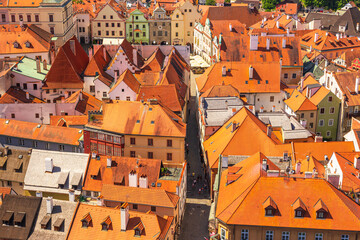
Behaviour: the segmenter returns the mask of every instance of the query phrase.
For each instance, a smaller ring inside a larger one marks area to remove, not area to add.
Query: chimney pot
[[[356,77],[355,86],[355,90],[356,94],[359,94],[359,82],[360,78],[358,77]]]
[[[69,202],[75,202],[75,191],[73,189],[69,189]]]
[[[120,209],[121,219],[121,231],[126,231],[128,222],[129,220],[129,207],[128,203],[124,203],[121,207]]]
[[[232,32],[232,24],[230,22],[229,27],[230,32]]]
[[[145,175],[141,175],[139,179],[139,187],[142,188],[148,188],[148,177]]]
[[[36,63],[37,73],[41,73],[41,68],[40,59],[36,59]]]
[[[253,68],[250,64],[249,69],[249,78],[250,80],[253,79]]]
[[[250,50],[253,51],[257,51],[258,49],[258,35],[250,35]]]
[[[222,69],[222,75],[223,77],[226,76],[226,66],[223,66]]]
[[[129,187],[138,187],[138,177],[136,171],[132,170],[129,174]]]
[[[49,197],[46,199],[47,213],[48,214],[52,214],[53,208],[53,197]]]
[[[268,37],[266,40],[266,50],[270,50],[270,40]]]

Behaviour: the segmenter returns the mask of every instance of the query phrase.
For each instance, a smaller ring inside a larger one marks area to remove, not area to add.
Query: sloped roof
[[[112,79],[112,77],[107,74],[104,70],[107,66],[111,60],[111,57],[107,51],[104,45],[100,45],[102,46],[98,49],[90,60],[84,72],[85,77],[86,76],[96,76],[97,74],[102,75],[105,77]]]
[[[127,69],[119,76],[119,78],[114,80],[117,82],[113,85],[109,91],[110,94],[121,82],[124,82],[130,89],[136,93],[138,93],[141,85],[140,83],[134,76],[129,69]]]
[[[201,93],[201,97],[229,97],[233,96],[234,97],[238,97],[240,96],[239,91],[230,84],[231,85],[215,85],[210,88],[202,94]]]
[[[359,156],[360,152],[334,152],[335,156],[343,173],[343,176],[341,189],[345,191],[351,191],[360,192],[360,179],[358,178],[358,174],[360,174],[360,170],[356,169],[354,166],[354,158]]]
[[[89,110],[90,111],[98,111],[101,109],[102,105],[102,101],[99,100],[93,96],[81,90],[78,90],[66,99],[65,98],[65,103],[76,103],[75,110],[83,114],[87,115]]]
[[[88,56],[79,43],[75,36],[70,39],[61,47],[60,47],[58,52],[49,72],[46,77],[43,89],[66,88],[70,88],[71,89],[75,88],[82,89],[83,85],[82,75],[86,68],[88,64],[89,60]],[[75,50],[76,56],[70,47],[70,42],[75,40]]]
[[[359,106],[360,104],[360,94],[355,94],[355,89],[356,77],[360,77],[360,74],[357,72],[338,72],[334,74],[334,77],[337,82],[340,89],[341,89],[342,93],[346,95],[347,101],[346,99],[346,104],[349,106]]]
[[[158,72],[162,70],[164,62],[165,56],[159,47],[158,47],[148,59],[147,59],[142,67],[142,70],[152,71],[156,71]]]
[[[6,181],[19,182],[23,183],[24,181],[26,170],[27,170],[30,158],[29,150],[12,148],[10,147],[8,151],[7,152],[7,156],[5,156],[4,151],[5,153],[5,148],[0,148],[0,152],[2,153],[0,160],[1,162],[6,161],[6,168],[4,168],[0,169],[0,175],[1,180]],[[14,171],[22,167],[22,171]],[[21,154],[22,158],[20,156]]]
[[[292,111],[296,112],[299,111],[315,111],[317,110],[317,106],[313,103],[305,96],[296,89],[295,89],[289,98],[284,101],[284,103],[292,109]]]
[[[337,20],[330,28],[330,31],[335,32],[335,33],[340,32],[339,29],[339,27],[344,25],[344,21],[346,24],[346,26],[345,35],[354,36],[360,36],[360,32],[356,30],[356,25],[359,21],[360,17],[360,12],[358,8],[357,7],[354,7],[350,8],[341,16]]]
[[[60,124],[61,121],[63,125],[64,123],[65,123],[67,127],[72,126],[83,126],[87,124],[88,122],[88,116],[86,115],[75,116],[71,116],[67,115],[68,116],[50,116],[50,125],[59,126],[63,126],[58,124]]]
[[[18,74],[38,80],[43,81],[46,76],[46,75],[51,67],[51,65],[47,64],[45,70],[44,67],[44,62],[40,63],[40,72],[37,71],[36,62],[36,60],[23,56],[17,63],[11,67],[11,71]]]
[[[29,94],[29,98],[26,97],[26,92],[18,88],[14,87],[10,87],[2,96],[0,99],[0,104],[4,104],[21,103],[44,103],[44,101],[34,96]]]

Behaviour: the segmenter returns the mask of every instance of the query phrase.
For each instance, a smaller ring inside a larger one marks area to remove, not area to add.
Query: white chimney
[[[291,35],[290,34],[290,28],[288,26],[287,31],[287,36]]]
[[[315,142],[323,142],[323,137],[321,136],[315,136]]]
[[[50,172],[50,174],[53,170],[53,159],[51,158],[45,158],[45,172]]]
[[[340,34],[338,33],[336,33],[336,37],[338,41],[340,38]]]
[[[76,55],[75,40],[70,40],[70,48],[74,55],[76,56]]]
[[[305,174],[305,178],[312,178],[313,173],[311,172],[306,171]]]
[[[279,21],[276,21],[276,27],[279,28],[280,28],[280,25]]]
[[[297,174],[299,174],[301,170],[301,162],[297,162],[295,168],[296,175]]]
[[[288,15],[286,17],[288,21],[290,18],[290,16]]]
[[[133,62],[137,67],[138,63],[137,60],[138,62],[137,57],[137,52],[136,48],[133,48]]]
[[[273,105],[272,108],[272,112],[275,112],[275,105]]]
[[[96,11],[96,5],[94,4],[93,3],[92,7],[94,14]]]
[[[80,91],[79,96],[79,100],[82,101],[83,99],[83,93],[84,92]]]
[[[268,37],[266,40],[266,50],[270,50],[270,40]]]
[[[354,158],[354,167],[359,170],[360,170],[360,156],[358,155],[357,154]]]
[[[250,64],[249,69],[249,79],[253,79],[253,68]]]
[[[262,161],[262,169],[265,171],[267,171],[267,159],[264,158]]]
[[[305,77],[301,77],[300,86],[300,92],[304,91],[303,90],[304,78]]]
[[[96,152],[92,152],[91,157],[92,155],[92,159],[95,159],[97,155]]]
[[[129,187],[138,187],[138,179],[136,171],[132,170],[129,174]]]
[[[356,77],[355,86],[355,91],[357,95],[359,92],[359,82],[360,78],[358,77]]]
[[[36,197],[42,197],[43,196],[41,191],[36,191]]]
[[[88,53],[89,59],[90,61],[93,56],[93,48],[89,47],[91,48],[88,48],[88,51],[89,55]]]
[[[260,36],[256,35],[250,35],[250,49],[251,51],[255,51],[258,50],[258,37]]]
[[[52,214],[53,208],[53,197],[48,197],[46,200],[46,204],[47,214]]]
[[[317,42],[318,40],[319,35],[320,34],[316,33],[314,35],[314,42]]]
[[[139,179],[139,187],[142,188],[148,188],[148,177],[145,175],[141,175]]]
[[[47,70],[47,63],[45,59],[43,62],[43,69],[46,70]]]
[[[358,22],[356,25],[356,31],[358,31],[359,33],[360,28],[360,24]]]
[[[226,76],[226,66],[223,66],[222,69],[222,76]]]
[[[286,38],[283,38],[282,41],[282,48],[286,48]]]
[[[69,202],[75,202],[75,191],[71,189],[69,191]]]
[[[37,73],[41,73],[41,68],[40,59],[36,59],[36,63]]]
[[[267,170],[267,177],[279,177],[280,173],[280,170]]]
[[[309,50],[310,50],[311,53],[312,51],[312,47],[311,45]]]
[[[109,155],[107,158],[107,168],[111,168],[112,164],[112,159]],[[130,181],[130,176],[129,179]]]
[[[98,199],[97,197],[97,205],[100,206],[104,206],[104,199],[99,197]]]
[[[30,99],[29,92],[26,92],[26,99]]]
[[[103,56],[105,61],[107,61],[107,52],[105,46],[103,46]]]
[[[264,110],[264,107],[262,107],[264,106],[260,107],[260,112],[261,114]]]
[[[232,24],[230,22],[229,27],[230,32],[232,32]]]
[[[318,177],[318,173],[314,167],[312,174],[312,178],[317,178]]]
[[[124,203],[121,207],[120,211],[121,217],[121,231],[126,231],[128,222],[129,220],[129,207],[128,203]]]

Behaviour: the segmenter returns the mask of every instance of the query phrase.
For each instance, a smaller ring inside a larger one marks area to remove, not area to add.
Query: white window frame
[[[329,119],[328,122],[328,126],[333,126],[334,124],[334,119]],[[330,125],[330,123],[331,123],[331,124]]]
[[[221,240],[225,240],[226,238],[226,229],[225,229],[221,227],[220,230],[221,228],[220,234],[220,238]]]
[[[283,231],[282,234],[282,238],[280,239],[285,240],[290,240],[290,232],[286,231]]]
[[[298,240],[306,240],[306,233],[304,232],[299,232],[298,235]]]
[[[318,124],[319,124],[320,127],[324,126],[324,119],[320,119]],[[322,123],[322,124],[321,125],[321,123]]]
[[[274,232],[270,230],[268,230],[266,231],[265,240],[273,240],[274,238]]]
[[[333,114],[335,113],[335,108],[336,107],[330,107],[329,110],[329,114]],[[331,109],[334,109],[334,112],[332,113],[331,113]]]
[[[315,240],[323,240],[323,233],[315,233]]]
[[[355,106],[354,109],[354,113],[358,113],[359,109],[359,106]]]
[[[350,239],[348,234],[345,234],[341,235],[341,240],[349,240]]]
[[[330,137],[331,135],[331,131],[327,131],[326,134],[327,137]]]
[[[247,229],[242,229],[241,232],[241,240],[249,240],[249,230]]]

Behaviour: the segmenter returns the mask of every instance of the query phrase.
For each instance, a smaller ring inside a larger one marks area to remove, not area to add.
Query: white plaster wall
[[[11,84],[11,82],[10,73],[8,73],[6,74],[1,77],[0,78],[0,92],[1,96],[10,88]]]
[[[95,97],[100,100],[104,99],[103,92],[106,92],[106,96],[105,98],[109,97],[108,96],[108,93],[110,89],[109,87],[99,80],[98,79],[94,80],[95,88]]]
[[[128,59],[129,60],[127,56],[123,50],[121,46],[118,51],[115,55],[114,60],[113,58],[112,65],[106,70],[106,74],[107,73],[113,77],[115,77],[115,70],[118,70],[119,72],[119,76],[127,69],[128,69],[133,73],[138,69],[136,66],[131,63],[134,59],[130,59],[130,63],[128,63]]]
[[[268,111],[267,112],[271,111],[273,106],[275,106],[275,111],[280,111],[284,109],[285,107],[284,101],[283,101],[286,97],[286,93],[282,91],[278,93],[258,93],[256,94],[255,105],[255,109],[256,111],[260,111],[260,107],[264,107],[264,111]],[[274,96],[274,101],[272,102],[270,102],[270,96]]]
[[[36,53],[27,53],[9,54],[0,54],[0,59],[9,58],[19,58],[23,56],[25,56],[32,59],[36,59],[37,56],[41,56],[42,61],[45,60],[48,62],[46,63],[50,63],[50,61],[49,52],[40,52]]]
[[[90,92],[90,86],[95,86],[94,81],[95,77],[89,76],[85,76],[84,79],[84,88],[83,90],[87,93],[93,95],[91,96],[95,96],[96,89],[95,87],[95,92]]]
[[[41,95],[42,81],[37,79],[32,78],[27,76],[22,75],[15,72],[11,72],[14,76],[14,78],[11,78],[11,86],[17,86],[17,83],[21,84],[20,85],[20,89],[21,89],[36,97],[41,99]],[[27,85],[27,89],[25,89],[24,90],[23,85],[25,82]],[[37,90],[34,90],[34,84],[37,84]]]
[[[328,173],[333,174],[338,174],[340,176],[339,181],[339,186],[341,189],[342,185],[343,177],[343,173],[336,157],[335,153],[333,153],[327,166]]]
[[[123,82],[122,82],[110,93],[109,94],[109,98],[113,100],[128,100],[125,98],[130,97],[130,101],[135,101],[137,93],[136,93],[129,87]],[[117,96],[120,99],[116,99]]]
[[[69,97],[72,93],[74,93],[79,90],[83,90],[81,89],[55,89],[55,93],[53,89],[49,89],[49,93],[47,93],[47,90],[42,90],[42,97],[44,101],[50,100],[51,104],[52,103],[54,99],[59,97],[60,96],[64,96],[65,98]]]
[[[343,94],[336,80],[335,79],[334,75],[330,72],[325,71],[323,76],[319,79],[320,84],[327,88],[333,93],[340,99],[342,99],[342,96]],[[329,79],[329,87],[327,86],[327,82]],[[337,91],[337,95],[336,93]],[[355,82],[355,79],[354,80]]]

